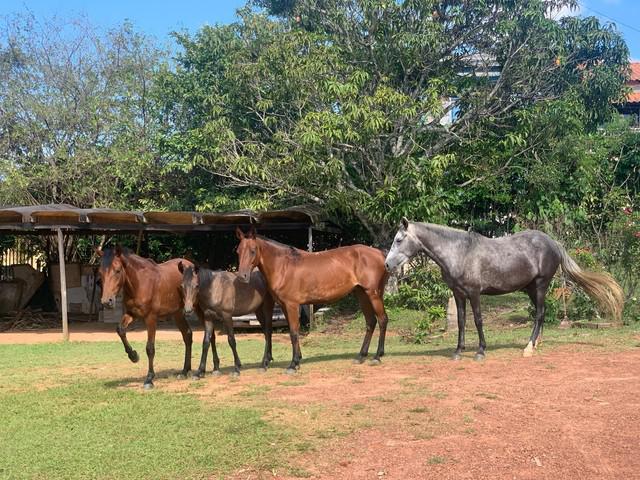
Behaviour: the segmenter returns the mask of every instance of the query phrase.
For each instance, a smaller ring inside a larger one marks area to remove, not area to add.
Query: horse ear
[[[236,227],[235,233],[238,240],[242,240],[244,236],[242,229],[240,227]]]
[[[195,275],[198,275],[199,273],[200,267],[196,264],[194,264],[193,270]]]
[[[99,247],[95,247],[94,250],[96,254],[100,257],[103,257],[104,255],[104,251]]]
[[[184,266],[182,261],[180,261],[178,265],[178,269],[181,274],[185,273],[184,272]]]
[[[247,233],[248,238],[255,239],[256,237],[256,230],[254,226],[255,225],[251,225],[249,230],[248,235]]]
[[[119,244],[117,244],[114,250],[116,256],[122,256],[123,250],[122,246]]]
[[[406,230],[408,229],[409,224],[409,220],[405,217],[403,215],[401,222],[402,227]]]

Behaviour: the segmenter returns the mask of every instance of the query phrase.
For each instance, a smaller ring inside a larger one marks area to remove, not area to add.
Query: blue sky
[[[204,24],[228,23],[234,20],[236,9],[244,5],[246,0],[183,0],[179,1],[157,0],[96,0],[92,1],[74,0],[0,0],[0,16],[30,10],[36,17],[57,15],[61,17],[66,17],[81,14],[86,15],[91,22],[107,28],[120,24],[125,19],[130,19],[137,28],[162,40],[166,40],[169,31],[186,29],[193,33]],[[617,20],[618,26],[627,41],[633,59],[640,60],[640,0],[581,0],[579,14],[599,16],[603,21]]]

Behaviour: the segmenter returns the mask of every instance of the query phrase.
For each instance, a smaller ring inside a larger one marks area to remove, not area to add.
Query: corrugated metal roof
[[[0,207],[0,230],[10,230],[17,231],[38,229],[67,228],[73,230],[152,230],[156,231],[229,230],[236,226],[254,223],[259,226],[278,225],[299,226],[318,224],[317,215],[310,209],[303,207],[295,207],[290,209],[259,212],[247,210],[232,212],[168,212],[154,211],[150,212],[124,211],[109,209],[83,209],[66,204],[51,204],[32,206]]]

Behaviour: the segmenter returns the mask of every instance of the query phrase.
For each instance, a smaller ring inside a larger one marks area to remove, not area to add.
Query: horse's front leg
[[[182,379],[186,378],[191,369],[191,362],[192,350],[193,336],[192,331],[182,311],[175,314],[175,320],[178,327],[181,332],[185,348],[185,354],[183,367],[182,371],[178,374],[178,378]]]
[[[120,322],[116,329],[117,333],[122,341],[126,354],[127,353],[128,357],[133,363],[137,363],[139,360],[139,356],[137,352],[132,348],[127,338],[126,333],[127,327],[133,322],[134,318],[129,314],[125,313],[122,317]]]
[[[146,351],[148,358],[148,372],[144,382],[144,388],[149,389],[153,388],[153,380],[155,376],[154,368],[153,364],[155,355],[155,338],[157,326],[157,318],[151,315],[145,318],[145,323],[147,327],[147,337]]]
[[[209,347],[212,346],[214,368],[213,373],[215,375],[219,374],[219,360],[215,346],[215,338],[214,325],[211,317],[206,317],[204,320],[204,332],[202,348],[201,358],[198,370],[193,375],[192,379],[199,379],[205,376],[206,370],[206,365]]]
[[[287,374],[295,373],[300,366],[301,357],[302,358],[299,341],[299,332],[300,328],[299,317],[299,304],[281,304],[289,325],[290,335],[292,346],[292,360],[289,366],[286,370]]]
[[[234,370],[231,375],[234,376],[239,376],[240,374],[241,363],[237,352],[235,336],[234,333],[233,322],[231,314],[224,314],[223,319],[225,326],[227,332],[228,342],[233,354],[234,358]]]
[[[255,313],[262,327],[265,340],[265,345],[263,357],[261,363],[261,367],[262,371],[266,371],[268,368],[270,363],[273,359],[272,352],[272,325],[273,303],[268,304],[266,299],[265,301]]]
[[[475,356],[475,360],[479,361],[484,360],[485,356],[486,342],[484,336],[483,329],[483,325],[480,304],[480,294],[475,294],[470,297],[470,301],[472,308],[474,317],[474,321],[477,329],[479,340],[479,347],[477,352]]]
[[[454,292],[454,296],[456,304],[457,310],[458,332],[458,342],[456,350],[451,358],[454,360],[461,360],[461,354],[465,348],[465,336],[466,314],[466,298],[463,294]]]

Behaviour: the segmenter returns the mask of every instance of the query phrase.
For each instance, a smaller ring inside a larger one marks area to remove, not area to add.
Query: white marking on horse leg
[[[531,340],[527,345],[523,352],[523,357],[531,357],[533,354],[533,343]]]

